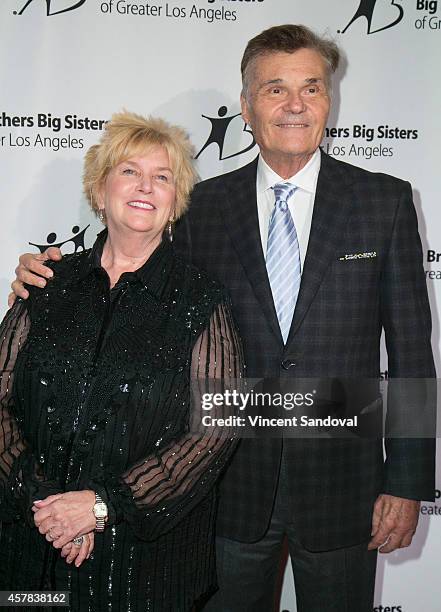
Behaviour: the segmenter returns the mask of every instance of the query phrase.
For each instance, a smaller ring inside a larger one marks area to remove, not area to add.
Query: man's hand
[[[58,494],[49,496],[44,500],[35,501],[32,509],[34,513],[34,521],[40,533],[58,549],[62,548],[76,537],[82,534],[86,534],[94,530],[96,526],[96,520],[92,510],[95,503],[95,492],[90,490],[83,490]]]
[[[420,502],[384,494],[380,494],[375,503],[372,521],[372,538],[368,546],[368,550],[378,549],[382,553],[389,553],[399,548],[403,548],[410,545],[417,526],[419,516]]]
[[[11,287],[13,291],[8,298],[8,306],[12,306],[17,296],[27,299],[29,295],[28,291],[24,288],[23,283],[43,288],[46,284],[46,279],[52,278],[53,274],[51,270],[45,266],[43,262],[50,260],[59,261],[62,257],[60,249],[56,247],[51,247],[41,254],[35,254],[27,253],[20,256],[19,260],[19,264],[15,270],[16,275],[16,279],[12,282]]]

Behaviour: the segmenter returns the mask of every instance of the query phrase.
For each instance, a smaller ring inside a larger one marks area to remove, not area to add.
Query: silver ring
[[[73,539],[73,544],[78,547],[81,547],[83,543],[84,539],[84,536],[80,536]]]

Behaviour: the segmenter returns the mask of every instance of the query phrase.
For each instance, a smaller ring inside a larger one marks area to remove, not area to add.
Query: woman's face
[[[160,241],[162,233],[168,222],[173,216],[176,192],[173,173],[170,167],[168,154],[165,148],[158,146],[145,155],[134,156],[118,164],[110,171],[100,192],[100,207],[105,209],[107,224],[110,232],[141,232],[151,239]]]

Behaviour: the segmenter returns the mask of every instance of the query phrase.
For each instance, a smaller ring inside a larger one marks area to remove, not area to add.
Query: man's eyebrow
[[[284,83],[284,79],[280,78],[273,78],[275,79],[270,79],[262,82],[259,86],[259,89],[263,88],[270,85],[275,85]],[[309,77],[304,80],[305,85],[306,84],[313,84],[317,83],[324,82],[324,79],[320,77]]]
[[[281,78],[274,78],[276,79],[271,79],[264,81],[259,85],[259,89],[266,86],[271,85],[283,83],[283,79]]]
[[[311,77],[306,79],[305,78],[305,83],[310,84],[318,83],[320,82],[324,82],[324,79],[320,77]]]

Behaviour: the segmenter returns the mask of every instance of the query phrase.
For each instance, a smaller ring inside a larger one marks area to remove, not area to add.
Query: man
[[[303,378],[377,378],[380,370],[379,347],[381,328],[385,329],[390,377],[435,377],[430,341],[431,323],[420,245],[410,184],[386,175],[374,174],[330,158],[319,149],[330,107],[330,79],[339,62],[338,47],[302,26],[286,25],[267,29],[248,43],[242,62],[243,89],[241,98],[243,118],[251,127],[261,155],[249,165],[228,174],[202,182],[194,190],[189,214],[176,236],[176,247],[223,282],[231,292],[235,317],[243,339],[248,376],[286,379]],[[293,566],[298,612],[350,610],[372,611],[377,548],[385,552],[409,545],[417,525],[420,499],[432,499],[434,491],[434,454],[432,441],[389,440],[384,464],[381,440],[357,439],[243,439],[221,483],[218,522],[218,572],[220,589],[206,606],[207,612],[267,612],[272,611],[282,544],[286,536]],[[30,270],[45,275],[44,266],[27,256],[22,260]],[[21,280],[34,281],[22,265],[18,270]],[[14,284],[15,291],[24,295],[21,285]],[[370,257],[345,257],[362,253]]]

